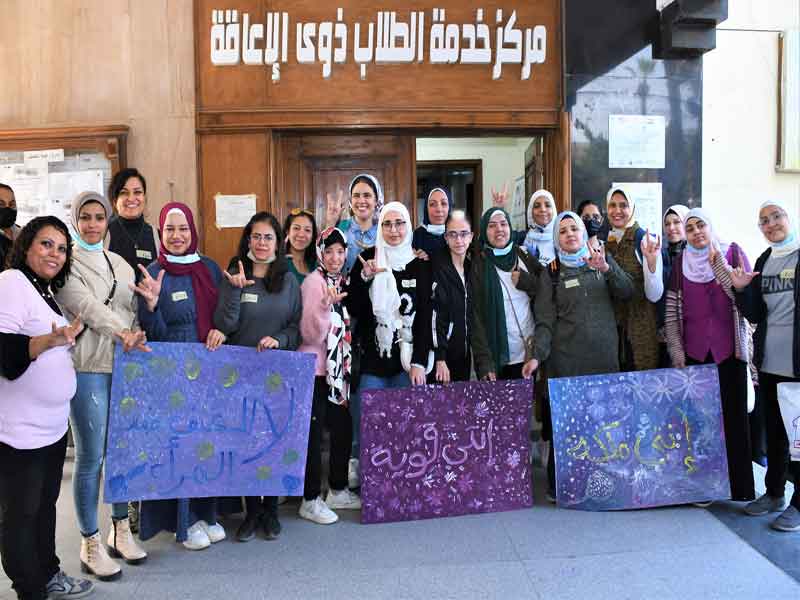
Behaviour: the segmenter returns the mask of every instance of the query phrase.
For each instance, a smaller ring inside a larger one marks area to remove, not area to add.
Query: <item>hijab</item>
[[[582,219],[577,214],[572,211],[566,211],[561,213],[554,219],[553,244],[558,256],[559,261],[564,265],[570,267],[577,268],[585,264],[586,260],[590,254],[588,246],[588,233]],[[571,253],[561,249],[560,245],[559,234],[560,224],[566,218],[573,219],[581,232],[583,244],[579,251]]]
[[[715,279],[713,269],[709,261],[710,248],[714,244],[724,261],[729,245],[720,241],[715,232],[711,221],[703,209],[695,208],[688,211],[683,221],[684,229],[690,219],[698,219],[704,222],[706,226],[706,235],[709,239],[709,243],[705,248],[699,249],[694,247],[688,242],[682,254],[682,266],[683,276],[695,283],[707,283]]]
[[[622,186],[612,186],[607,193],[606,202],[606,210],[608,213],[608,205],[613,195],[619,193],[623,195],[631,208],[631,215],[628,221],[622,229],[611,228],[608,235],[608,241],[613,241],[620,242],[624,236],[625,232],[636,223],[635,212],[635,201]]]
[[[440,192],[444,195],[448,203],[448,216],[452,210],[452,207],[449,196],[443,187],[438,186],[431,189],[428,194],[426,200],[423,219],[423,225],[427,232],[436,236],[443,236],[445,229],[445,224],[437,225],[431,224],[428,209],[428,204],[433,193]]]
[[[509,215],[503,208],[494,207],[485,211],[481,219],[480,228],[480,239],[485,259],[483,267],[483,277],[484,283],[482,292],[486,308],[485,325],[489,344],[495,364],[495,373],[499,373],[500,368],[509,362],[508,338],[502,285],[496,269],[510,272],[517,263],[518,257],[511,236],[510,225],[511,221]],[[509,243],[503,248],[495,248],[489,243],[487,233],[489,220],[497,212],[502,213],[509,224]]]
[[[99,203],[103,208],[105,213],[107,224],[113,213],[110,203],[102,194],[90,191],[84,191],[73,200],[71,208],[71,216],[72,222],[71,235],[75,243],[86,251],[93,252],[102,252],[104,247],[102,238],[99,242],[93,244],[89,244],[80,237],[79,220],[80,210],[87,204],[91,202]]]
[[[160,212],[159,219],[159,230],[160,246],[158,258],[158,263],[169,275],[176,276],[190,275],[196,304],[195,308],[197,316],[196,326],[199,340],[204,343],[209,332],[213,327],[213,313],[216,307],[218,295],[218,290],[209,269],[201,260],[200,256],[197,252],[198,237],[191,209],[183,203],[171,202],[164,205]],[[164,229],[167,216],[171,213],[180,213],[184,215],[189,225],[191,236],[191,241],[186,253],[181,256],[174,255],[168,251],[164,242]]]
[[[791,213],[783,202],[777,201],[766,201],[759,208],[759,212],[767,206],[774,206],[784,212],[789,220],[789,232],[783,241],[775,243],[767,241],[771,248],[771,257],[780,258],[787,256],[800,249],[800,239],[798,235],[795,219],[792,218]]]
[[[525,248],[532,254],[538,258],[541,265],[546,266],[555,259],[556,252],[553,242],[554,236],[553,231],[557,210],[553,196],[548,190],[540,189],[532,194],[528,204],[527,215],[529,230],[524,241]],[[554,216],[545,226],[538,225],[534,219],[533,210],[535,201],[539,198],[545,198],[550,207]]]
[[[373,225],[379,222],[378,216],[384,205],[384,197],[382,188],[376,177],[365,173],[360,173],[353,178],[350,183],[348,188],[350,197],[352,203],[352,197],[353,189],[360,179],[364,178],[371,182],[370,188],[371,187],[376,198],[376,204],[373,216]]]
[[[683,224],[690,209],[684,205],[676,204],[668,207],[668,208],[664,213],[662,219],[662,227],[664,226],[667,216],[671,213],[676,215]],[[668,241],[668,250],[671,255],[676,255],[686,247],[686,241],[685,239],[675,243]],[[666,238],[666,233],[663,237]]]
[[[343,303],[330,304],[330,328],[326,336],[326,382],[329,387],[328,401],[339,405],[343,404],[349,399],[352,361],[351,334],[349,313]],[[339,242],[347,251],[347,240],[345,235],[339,228],[329,227],[320,233],[316,244],[318,270],[326,283],[326,287],[334,289],[337,294],[341,292],[346,279],[342,273],[345,265],[339,273],[331,273],[325,268],[323,259],[324,250],[329,246]]]
[[[440,251],[446,248],[446,242],[444,238],[445,224],[437,225],[430,224],[430,217],[428,211],[428,202],[432,194],[438,191],[444,194],[448,202],[448,216],[452,211],[452,206],[448,195],[443,186],[438,186],[431,189],[426,198],[423,214],[423,224],[414,231],[412,242],[412,248],[426,252],[430,258]]]
[[[376,337],[379,354],[388,358],[391,354],[395,333],[404,326],[400,312],[400,296],[393,271],[402,271],[415,257],[412,247],[412,234],[409,211],[401,202],[390,202],[380,210],[375,247],[375,257],[378,268],[386,268],[386,271],[376,273],[369,291],[376,323]],[[400,213],[406,222],[405,237],[399,246],[391,246],[384,240],[382,224],[387,213],[392,211]]]

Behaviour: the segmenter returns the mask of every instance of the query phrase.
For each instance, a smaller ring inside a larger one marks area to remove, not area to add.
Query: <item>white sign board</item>
[[[252,216],[256,214],[256,194],[238,195],[231,195],[215,194],[216,216],[215,222],[218,229],[227,228],[237,228],[244,227],[248,222]]]
[[[626,191],[630,198],[635,204],[635,218],[641,228],[648,229],[652,234],[662,235],[662,183],[637,183],[613,182],[612,187],[621,187]]]
[[[666,124],[664,116],[621,115],[609,115],[609,168],[627,168],[660,169],[665,168]]]

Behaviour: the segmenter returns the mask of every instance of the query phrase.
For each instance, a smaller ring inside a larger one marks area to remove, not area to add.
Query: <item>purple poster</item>
[[[253,348],[223,346],[213,353],[196,343],[151,343],[152,353],[133,352],[125,355],[117,346],[111,393],[104,498],[106,502],[219,496],[300,495],[303,488],[315,364],[314,355],[274,350],[259,353]]]
[[[557,486],[558,506],[587,510],[613,510],[642,508],[730,498],[728,471],[717,367],[711,365],[693,367],[554,379],[549,381]]]
[[[362,407],[361,438],[362,523],[372,523],[411,520],[518,509],[532,506],[529,429],[533,399],[532,382],[528,380],[456,383],[443,386],[430,386],[385,390],[365,390],[361,392]]]

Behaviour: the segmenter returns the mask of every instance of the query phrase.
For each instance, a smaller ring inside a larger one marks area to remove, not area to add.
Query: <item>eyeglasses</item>
[[[405,226],[406,222],[402,220],[396,221],[384,221],[381,225],[383,229],[389,231],[394,230],[398,231],[402,230]]]
[[[309,211],[303,208],[297,207],[290,211],[290,215],[293,216],[303,215],[307,216],[313,220],[314,218],[314,214]]]
[[[457,239],[466,240],[473,235],[471,231],[449,231],[444,234],[445,238],[451,241],[456,241]]]
[[[761,218],[758,221],[758,226],[762,228],[766,227],[770,225],[779,223],[782,219],[786,217],[785,213],[781,211],[775,211],[769,215]]]
[[[261,234],[255,233],[250,236],[251,241],[258,243],[261,242],[270,243],[275,240],[275,236],[272,234]]]

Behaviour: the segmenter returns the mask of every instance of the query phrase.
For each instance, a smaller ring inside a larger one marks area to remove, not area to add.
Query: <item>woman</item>
[[[759,516],[774,512],[783,511],[772,523],[772,527],[781,531],[800,531],[800,463],[789,459],[789,443],[777,397],[777,387],[779,383],[800,381],[800,306],[797,282],[800,278],[800,238],[787,206],[778,201],[768,201],[760,206],[758,225],[770,247],[757,259],[753,273],[740,264],[731,274],[735,290],[736,303],[748,320],[757,325],[754,337],[754,363],[757,368],[767,434],[766,438],[767,454],[766,493],[744,508],[748,515]],[[785,508],[784,492],[787,469],[795,482],[794,492],[789,506]]]
[[[301,286],[306,276],[317,268],[317,258],[314,243],[318,236],[316,223],[313,214],[303,209],[296,208],[291,211],[285,220],[283,230],[286,235],[287,258],[289,270],[297,279]]]
[[[105,454],[115,340],[120,339],[126,352],[134,348],[146,351],[144,331],[133,331],[136,323],[136,299],[131,289],[135,280],[132,268],[118,254],[104,251],[103,244],[112,210],[106,198],[94,192],[83,192],[74,199],[71,206],[74,236],[72,265],[69,279],[56,296],[68,319],[80,316],[86,327],[75,348],[73,361],[77,374],[77,391],[71,402],[70,421],[75,444],[75,469],[73,475],[73,497],[78,524],[82,536],[80,558],[83,570],[103,581],[114,580],[122,575],[120,567],[109,555],[122,558],[129,564],[141,564],[148,555],[137,545],[130,528],[127,502],[111,505],[112,522],[107,540],[108,552],[102,542],[98,525],[98,505]]]
[[[431,336],[431,272],[429,263],[415,257],[411,244],[412,236],[410,217],[407,208],[399,202],[390,202],[381,209],[379,217],[379,229],[375,247],[362,252],[350,275],[345,303],[350,313],[359,315],[358,335],[364,352],[361,367],[361,389],[398,388],[424,384],[434,361],[429,355]]]
[[[662,264],[659,241],[647,235],[646,231],[639,226],[635,218],[635,203],[622,188],[614,187],[609,190],[607,197],[607,212],[610,228],[606,249],[620,267],[631,276],[635,290],[628,300],[615,302],[615,311],[619,337],[619,357],[620,369],[624,371],[637,371],[657,368],[659,363],[659,351],[657,335],[657,310],[655,304],[663,294]]]
[[[157,261],[145,268],[140,266],[142,277],[134,291],[141,296],[138,306],[138,318],[149,340],[155,342],[203,342],[209,351],[216,350],[225,340],[224,334],[213,326],[213,317],[218,295],[217,289],[222,278],[221,270],[214,261],[197,253],[198,238],[191,209],[182,203],[171,202],[162,207],[159,218],[160,249]],[[140,520],[140,539],[146,540],[163,530],[174,531],[177,539],[189,550],[201,550],[225,538],[225,531],[216,520],[216,498],[199,498],[142,502]]]
[[[7,258],[10,255],[14,239],[18,232],[16,225],[17,209],[14,191],[9,185],[0,183],[0,273],[6,268]]]
[[[138,266],[147,267],[158,257],[158,240],[152,226],[144,220],[144,211],[146,207],[146,180],[136,168],[127,168],[116,173],[109,186],[109,198],[115,207],[117,215],[110,219],[108,229],[107,248],[120,256],[131,266],[138,281],[142,276]]]
[[[259,212],[252,217],[243,231],[236,256],[231,259],[220,289],[220,293],[214,316],[215,325],[227,336],[230,344],[255,348],[259,352],[275,349],[296,350],[300,344],[299,325],[302,311],[299,285],[296,278],[289,274],[282,231],[276,218],[268,212]],[[252,541],[260,525],[267,539],[275,539],[280,535],[281,527],[277,513],[277,497],[245,497],[246,517],[236,533],[240,542]]]
[[[484,380],[513,379],[531,375],[533,371],[533,340],[534,328],[533,303],[542,266],[526,249],[518,246],[512,241],[510,219],[506,211],[497,206],[486,210],[481,219],[481,252],[476,256],[471,268],[471,284],[475,294],[471,316],[472,329],[471,346],[477,377]]]
[[[435,363],[435,370],[430,382],[447,383],[451,381],[469,381],[471,372],[471,355],[469,341],[470,335],[468,319],[472,306],[472,290],[469,274],[471,266],[469,251],[472,240],[471,224],[464,211],[459,210],[452,212],[446,219],[444,237],[448,250],[440,251],[434,256],[432,264],[434,284],[433,301],[433,344]]]
[[[696,208],[688,211],[684,224],[688,245],[674,261],[666,298],[666,313],[665,328],[669,353],[674,367],[682,368],[688,365],[716,364],[719,372],[720,392],[732,499],[739,501],[754,499],[754,486],[747,412],[747,387],[750,335],[749,327],[734,303],[730,271],[732,267],[740,267],[749,272],[750,265],[743,251],[734,243],[722,244],[714,233],[711,221],[702,209]]]
[[[547,266],[554,260],[555,254],[553,242],[553,230],[554,220],[557,210],[553,196],[549,191],[542,189],[533,193],[529,201],[527,213],[527,219],[529,226],[529,230],[525,238],[523,245],[533,257],[537,259],[542,266]]]
[[[350,395],[351,357],[351,334],[349,313],[342,302],[347,293],[343,291],[345,278],[342,274],[347,253],[347,242],[343,231],[329,227],[320,236],[317,243],[318,269],[306,278],[301,288],[303,308],[300,329],[303,341],[298,351],[316,354],[315,381],[305,480],[304,497],[299,510],[300,517],[321,524],[330,524],[338,521],[338,515],[331,509],[361,509],[361,499],[348,489],[348,466],[352,442],[352,421],[348,406]],[[321,447],[323,427],[327,427],[330,433],[330,443],[328,477],[329,489],[326,501],[321,500],[322,451]]]
[[[604,231],[605,220],[600,207],[597,203],[591,200],[585,200],[579,204],[577,211],[578,216],[582,219],[588,235],[590,248],[600,248],[601,242],[605,242],[607,235],[607,231]]]
[[[548,276],[543,274],[539,279],[535,306],[536,320],[534,356],[538,364],[547,362],[547,377],[567,377],[619,372],[617,331],[614,314],[613,300],[627,300],[633,292],[633,281],[602,248],[596,249],[589,246],[589,236],[582,220],[574,212],[563,212],[554,221],[554,245],[557,256],[555,267]],[[553,440],[548,397],[543,393],[541,416],[543,425],[542,438],[547,441]],[[553,447],[551,442],[548,464],[549,495],[555,498],[555,468]]]
[[[665,212],[662,221],[664,237],[668,244],[661,249],[663,268],[662,278],[664,289],[668,287],[673,263],[676,257],[682,252],[686,245],[686,239],[683,221],[690,210],[687,206],[680,205],[672,205]],[[667,368],[671,367],[671,361],[667,350],[664,329],[666,299],[664,295],[657,304],[657,325],[659,345],[659,368]]]
[[[0,369],[0,488],[0,552],[3,568],[20,600],[86,596],[94,590],[89,580],[69,578],[62,570],[55,549],[57,502],[60,491],[67,440],[67,422],[71,400],[76,388],[76,379],[70,350],[83,326],[79,318],[69,324],[52,293],[61,288],[69,276],[72,252],[67,226],[54,216],[33,218],[22,230],[12,250],[9,270],[0,273]]]
[[[446,243],[444,238],[445,222],[450,213],[451,207],[449,198],[444,188],[438,186],[431,189],[427,196],[423,220],[423,225],[414,230],[412,241],[412,246],[420,258],[429,259],[442,250],[446,249]]]
[[[346,234],[348,242],[348,254],[344,272],[350,272],[355,264],[357,255],[366,249],[373,248],[376,242],[378,233],[378,215],[384,204],[383,191],[377,179],[371,175],[363,173],[354,177],[349,186],[350,210],[353,218],[337,222],[344,208],[341,191],[335,200],[328,194],[327,199],[326,227],[336,226]]]

